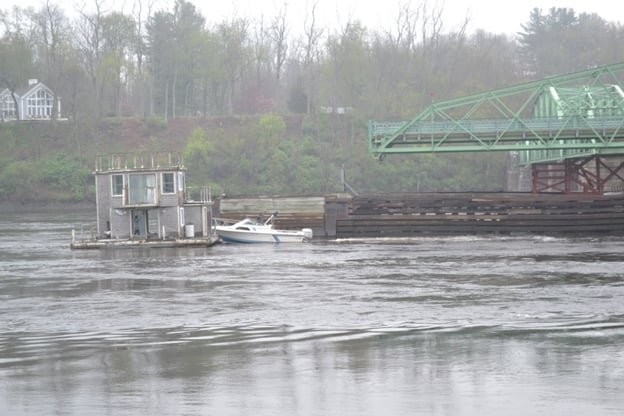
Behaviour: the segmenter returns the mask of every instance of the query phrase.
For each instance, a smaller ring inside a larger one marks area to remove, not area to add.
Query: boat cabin
[[[115,154],[107,156],[99,156],[96,161],[95,177],[97,220],[97,239],[145,240],[162,240],[211,236],[212,203],[206,190],[197,191],[199,198],[195,200],[191,199],[185,181],[186,170],[183,165],[181,155],[175,152],[159,152],[135,154]]]

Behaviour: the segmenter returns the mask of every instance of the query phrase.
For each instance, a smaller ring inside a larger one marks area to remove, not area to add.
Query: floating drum
[[[185,227],[185,234],[186,238],[192,238],[196,235],[195,234],[194,224],[187,224]]]

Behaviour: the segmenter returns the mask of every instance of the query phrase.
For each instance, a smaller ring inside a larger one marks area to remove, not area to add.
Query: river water
[[[274,245],[220,245],[209,248],[71,251],[69,247],[71,228],[90,223],[93,213],[0,213],[0,415],[343,415],[622,415],[624,410],[624,238],[488,237],[456,237],[363,241],[337,241]]]

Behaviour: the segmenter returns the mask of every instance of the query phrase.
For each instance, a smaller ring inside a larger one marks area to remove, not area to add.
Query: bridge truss
[[[520,166],[532,166],[533,191],[580,192],[603,193],[606,181],[619,178],[624,183],[623,172],[624,166],[606,162],[615,155],[624,155],[624,62],[595,68],[571,74],[556,76],[459,98],[432,103],[413,119],[406,121],[368,121],[368,151],[380,160],[387,154],[416,153],[507,151],[515,153]]]

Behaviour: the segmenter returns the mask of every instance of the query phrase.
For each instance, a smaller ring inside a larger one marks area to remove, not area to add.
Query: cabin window
[[[115,196],[122,196],[123,194],[123,175],[117,174],[119,175],[113,175],[111,176],[112,182],[112,195]]]
[[[162,173],[162,193],[165,194],[170,194],[175,193],[174,182],[174,175],[171,171],[166,173]]]
[[[183,190],[184,188],[184,176],[182,172],[178,172],[178,188],[179,190]]]
[[[147,204],[156,204],[156,191],[155,193],[156,179],[155,174],[130,174],[129,177],[128,202],[132,205]]]

